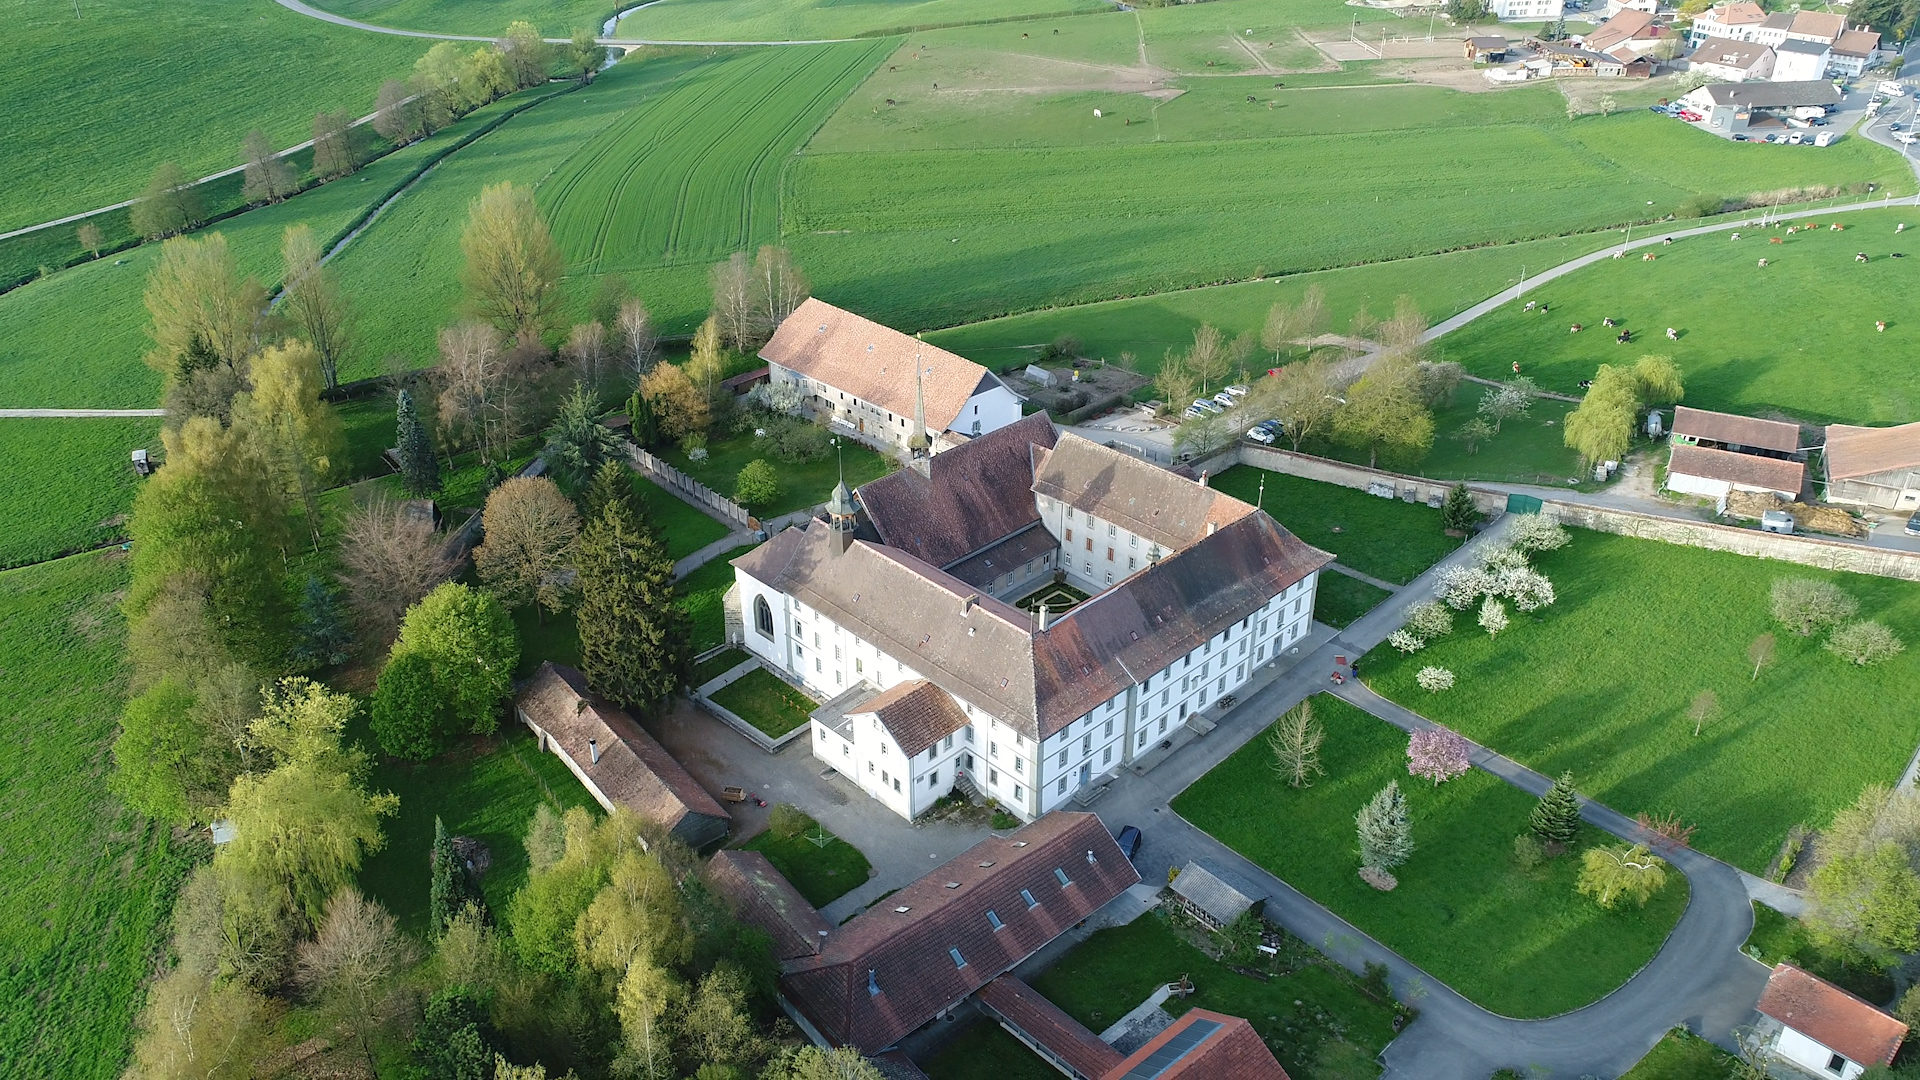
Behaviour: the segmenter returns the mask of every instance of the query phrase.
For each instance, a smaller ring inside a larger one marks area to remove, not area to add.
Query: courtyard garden
[[[1393,594],[1369,583],[1335,571],[1320,574],[1316,588],[1314,620],[1342,630]]]
[[[1298,538],[1335,556],[1344,564],[1364,574],[1398,584],[1409,582],[1461,544],[1462,540],[1444,535],[1439,509],[1375,496],[1359,490],[1245,466],[1234,466],[1210,481],[1213,487],[1250,503],[1256,502]]]
[[[800,691],[762,668],[757,667],[710,695],[713,702],[732,712],[771,738],[778,738],[806,724],[817,704]]]
[[[754,460],[766,460],[774,464],[779,478],[779,494],[767,504],[753,509],[757,517],[771,518],[823,504],[842,475],[840,461],[844,460],[844,477],[851,489],[891,472],[895,463],[850,438],[841,437],[838,458],[830,447],[827,453],[811,461],[795,462],[779,460],[766,441],[749,432],[708,441],[705,460],[693,460],[686,451],[677,447],[660,449],[659,457],[720,494],[733,497],[741,469]]]
[[[1822,826],[1869,782],[1895,783],[1920,741],[1920,723],[1910,705],[1920,694],[1920,670],[1907,654],[1873,666],[1855,666],[1826,651],[1822,634],[1804,637],[1773,621],[1769,593],[1779,578],[1813,579],[1835,583],[1858,604],[1861,618],[1881,621],[1906,642],[1920,639],[1920,585],[1575,529],[1569,546],[1534,556],[1533,565],[1553,582],[1557,602],[1534,613],[1512,612],[1510,629],[1490,638],[1463,612],[1453,633],[1408,656],[1383,646],[1368,656],[1366,681],[1380,693],[1550,776],[1571,770],[1581,791],[1626,814],[1674,815],[1697,827],[1692,845],[1754,873],[1763,872],[1793,825]],[[1417,672],[1428,665],[1447,668],[1457,679],[1452,689],[1432,694],[1416,685]],[[1712,691],[1717,706],[1697,730],[1687,711],[1702,691]],[[1762,635],[1773,635],[1770,659],[1757,670],[1748,653]]]
[[[867,881],[872,872],[869,862],[859,850],[822,827],[810,816],[792,806],[780,804],[775,807],[766,830],[740,844],[741,849],[760,852],[785,876],[812,906],[822,908]]]
[[[1477,769],[1436,786],[1408,775],[1407,735],[1342,701],[1322,695],[1311,700],[1326,737],[1320,757],[1324,772],[1305,787],[1292,788],[1277,774],[1266,738],[1252,740],[1173,801],[1174,810],[1478,1004],[1501,1015],[1525,1018],[1552,1016],[1589,1004],[1612,991],[1652,959],[1685,908],[1688,892],[1684,878],[1674,872],[1644,908],[1605,909],[1576,890],[1580,849],[1612,839],[1583,825],[1572,853],[1527,864],[1517,857],[1515,839],[1526,831],[1536,799]],[[1359,878],[1354,815],[1375,793],[1397,779],[1410,807],[1413,856],[1397,870],[1398,888],[1380,892]]]
[[[1053,1080],[1061,1074],[992,1019],[979,1019],[942,1046],[936,1054],[917,1063],[932,1080]]]

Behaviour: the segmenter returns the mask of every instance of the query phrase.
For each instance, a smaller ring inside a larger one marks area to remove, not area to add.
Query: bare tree
[[[323,182],[350,174],[359,167],[360,162],[350,118],[346,112],[322,112],[315,114],[312,129],[313,147],[312,170],[314,176]]]
[[[97,259],[104,244],[104,235],[98,224],[91,222],[87,222],[79,226],[76,233],[76,238],[81,248]]]
[[[339,548],[342,572],[339,577],[348,601],[370,639],[385,641],[393,637],[406,610],[438,585],[451,579],[459,564],[448,554],[445,537],[434,528],[430,519],[383,495],[351,511],[344,520]]]
[[[711,317],[715,320],[721,335],[732,348],[744,349],[757,341],[761,316],[750,295],[756,277],[745,253],[735,252],[727,261],[715,264],[710,271],[712,294]]]
[[[1155,376],[1153,382],[1156,390],[1173,410],[1183,409],[1196,390],[1197,380],[1188,365],[1186,358],[1175,350],[1168,350],[1159,372]]]
[[[242,198],[249,203],[268,203],[279,202],[298,190],[298,181],[293,169],[275,150],[263,131],[255,129],[247,134],[243,142],[243,154],[244,162]]]
[[[311,227],[304,223],[287,228],[283,240],[283,286],[281,308],[317,353],[322,379],[327,389],[337,388],[339,363],[349,343],[350,310],[331,274],[322,264],[320,246]]]
[[[1232,356],[1227,339],[1219,329],[1209,324],[1203,324],[1194,330],[1193,343],[1186,355],[1186,366],[1200,384],[1203,394],[1223,379],[1231,368]]]
[[[1274,361],[1278,365],[1282,353],[1290,351],[1296,338],[1294,309],[1283,301],[1277,301],[1269,308],[1261,333],[1261,345],[1272,354]]]
[[[148,186],[130,209],[129,213],[132,230],[142,238],[150,240],[178,235],[199,224],[203,211],[194,183],[176,163],[166,162],[158,168]]]
[[[548,477],[515,477],[504,482],[487,497],[484,513],[485,542],[474,553],[475,567],[483,583],[511,607],[535,603],[544,609],[558,611],[563,603],[567,554],[580,530],[579,516],[572,503]]]
[[[1756,681],[1761,669],[1771,664],[1774,660],[1776,643],[1774,635],[1769,631],[1756,637],[1750,645],[1746,656],[1754,666],[1750,681]]]
[[[412,944],[399,933],[394,917],[350,885],[337,890],[329,900],[314,940],[300,945],[297,956],[297,978],[302,987],[353,1032],[372,1066],[371,1035],[392,1021],[396,1014],[395,975],[411,962]]]
[[[1717,696],[1711,689],[1699,691],[1689,704],[1686,715],[1693,725],[1693,734],[1696,738],[1705,726],[1717,716],[1719,711]]]
[[[197,368],[221,364],[238,371],[256,346],[266,308],[265,291],[256,279],[243,276],[223,234],[216,232],[202,238],[178,238],[164,245],[157,263],[149,275],[144,301],[152,320],[150,334],[156,346],[146,358],[150,366],[176,377]]]
[[[389,79],[382,84],[378,92],[373,126],[378,134],[398,145],[404,145],[420,137],[421,131],[420,107],[407,85],[399,80]]]
[[[1302,363],[1287,366],[1273,376],[1256,382],[1252,388],[1251,409],[1279,420],[1295,452],[1304,440],[1322,431],[1331,421],[1340,404],[1333,364],[1324,357],[1313,357]]]
[[[611,371],[612,359],[606,326],[597,321],[590,321],[572,326],[567,343],[561,349],[562,360],[572,369],[578,382],[597,397]]]
[[[443,435],[460,444],[478,446],[483,461],[490,464],[503,457],[514,435],[525,384],[519,361],[495,329],[483,323],[468,322],[444,329],[439,336],[442,362],[434,371],[438,420]]]
[[[1324,738],[1324,728],[1314,720],[1311,701],[1304,701],[1282,715],[1267,736],[1268,746],[1274,757],[1274,770],[1293,787],[1311,786],[1311,776],[1325,774],[1319,759],[1319,751]]]
[[[810,296],[810,284],[804,274],[793,265],[790,252],[785,247],[763,246],[758,251],[754,265],[755,298],[760,309],[760,321],[767,337]]]
[[[653,365],[656,353],[656,339],[648,310],[639,298],[628,298],[619,304],[616,326],[625,362],[631,365],[631,370],[636,380],[646,375]]]

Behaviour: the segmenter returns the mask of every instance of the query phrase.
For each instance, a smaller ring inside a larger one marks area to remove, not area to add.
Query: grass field
[[[547,37],[568,37],[575,29],[590,28],[598,36],[604,21],[625,4],[617,0],[315,0],[312,6],[345,17],[377,25],[463,34],[496,35],[503,33],[511,22],[523,20],[531,22]]]
[[[709,442],[709,456],[705,462],[694,462],[676,448],[663,449],[659,455],[673,466],[727,497],[734,495],[740,470],[753,460],[764,458],[773,463],[779,475],[780,493],[772,503],[755,511],[756,515],[768,519],[825,503],[839,478],[842,461],[848,486],[853,489],[887,474],[897,464],[851,439],[843,439],[838,455],[831,453],[816,461],[795,463],[781,461],[749,434]]]
[[[1894,233],[1897,222],[1920,226],[1920,212],[1909,208],[1820,215],[1811,221],[1847,225],[1840,233],[1827,228],[1785,236],[1785,229],[1744,231],[1737,243],[1724,234],[1683,240],[1658,250],[1658,260],[1608,259],[1537,289],[1527,297],[1550,304],[1549,316],[1524,312],[1518,302],[1477,320],[1443,340],[1444,353],[1477,374],[1498,378],[1515,357],[1547,388],[1569,393],[1601,363],[1627,362],[1646,351],[1671,355],[1685,373],[1688,405],[1759,415],[1780,415],[1815,423],[1875,424],[1906,421],[1920,414],[1920,383],[1909,361],[1920,338],[1920,318],[1908,318],[1893,298],[1909,293],[1920,279],[1920,244],[1910,247]],[[1603,317],[1615,318],[1641,340],[1623,350],[1607,333],[1568,334],[1569,323],[1597,326]],[[1702,303],[1705,290],[1737,302]],[[1680,332],[1678,341],[1665,340],[1668,326]],[[1864,266],[1854,261],[1857,251],[1871,256]],[[1874,331],[1877,319],[1889,323],[1884,334]]]
[[[1337,572],[1323,572],[1319,577],[1316,591],[1314,615],[1315,620],[1336,628],[1345,628],[1390,596],[1388,592],[1373,585]]]
[[[1645,909],[1608,912],[1574,890],[1578,857],[1561,857],[1528,874],[1512,862],[1513,839],[1523,832],[1536,799],[1477,769],[1437,787],[1406,773],[1407,735],[1336,698],[1314,698],[1315,715],[1327,730],[1321,758],[1326,773],[1305,789],[1288,788],[1273,774],[1271,754],[1262,738],[1253,740],[1175,799],[1173,809],[1475,1002],[1501,1015],[1528,1018],[1558,1015],[1610,993],[1653,957],[1684,909],[1688,892],[1684,877],[1676,873]],[[1396,873],[1400,885],[1392,892],[1379,892],[1358,879],[1353,814],[1390,780],[1399,780],[1410,804],[1415,853]],[[1608,842],[1606,835],[1584,828],[1580,844]]]
[[[659,535],[669,557],[677,561],[728,535],[731,530],[725,525],[636,472],[633,476],[633,490],[643,509],[647,521]]]
[[[140,484],[129,463],[129,451],[142,447],[158,450],[158,418],[0,419],[0,474],[8,477],[6,497],[0,500],[0,567],[19,566],[124,538],[124,517]]]
[[[1489,388],[1464,381],[1450,402],[1433,411],[1435,434],[1431,449],[1416,460],[1393,460],[1383,454],[1378,466],[1438,480],[1470,480],[1562,486],[1583,479],[1577,454],[1565,447],[1562,424],[1573,403],[1538,397],[1527,415],[1506,420],[1496,438],[1479,443],[1471,454],[1456,436],[1463,426],[1477,417],[1479,401]],[[1362,465],[1369,464],[1368,451],[1317,436],[1302,441],[1301,452]],[[1290,448],[1284,439],[1274,445]]]
[[[871,867],[865,856],[850,844],[822,828],[808,816],[805,827],[792,838],[781,838],[768,829],[739,845],[743,849],[761,852],[815,908],[822,908],[865,882],[871,874]],[[816,843],[815,837],[824,838],[825,843]]]
[[[123,556],[87,555],[0,573],[0,650],[6,674],[0,680],[0,720],[15,751],[0,758],[0,785],[8,794],[8,811],[0,817],[0,952],[8,958],[0,968],[0,1057],[9,1075],[108,1080],[119,1075],[156,947],[163,938],[175,888],[190,858],[170,842],[168,829],[127,812],[105,789],[121,702],[123,623],[117,606],[127,581]]]
[[[1196,992],[1184,1001],[1170,1000],[1163,1007],[1176,1017],[1193,1007],[1246,1017],[1266,1040],[1289,1075],[1303,1080],[1368,1080],[1380,1074],[1374,1058],[1394,1036],[1392,1007],[1365,996],[1347,975],[1314,958],[1284,966],[1272,979],[1254,979],[1214,960],[1186,941],[1157,911],[1123,926],[1098,931],[1032,982],[1036,989],[1097,1034],[1147,998],[1156,987],[1190,974]]]
[[[1303,541],[1335,555],[1344,564],[1363,573],[1399,584],[1407,583],[1462,543],[1443,533],[1438,509],[1379,497],[1357,490],[1246,466],[1234,466],[1210,481],[1215,488],[1250,503],[1259,498],[1261,507]]]
[[[1491,641],[1464,617],[1454,634],[1409,657],[1383,647],[1369,656],[1367,681],[1383,694],[1551,776],[1570,769],[1581,791],[1625,813],[1671,813],[1698,825],[1693,846],[1756,873],[1764,869],[1793,823],[1823,824],[1870,782],[1894,783],[1920,741],[1920,726],[1908,704],[1920,693],[1920,671],[1907,654],[1874,668],[1851,667],[1824,651],[1820,638],[1802,638],[1771,622],[1768,597],[1774,579],[1807,576],[1835,582],[1859,601],[1863,616],[1882,620],[1909,643],[1920,639],[1919,585],[1575,529],[1571,545],[1534,561],[1556,586],[1557,602],[1537,615],[1513,613],[1510,629]],[[1683,714],[1698,690],[1714,690],[1722,712],[1696,738]],[[1413,684],[1416,669],[1431,664],[1450,668],[1459,680],[1452,691],[1430,695]],[[1777,659],[1754,679],[1746,655],[1750,642],[1766,631],[1777,634]]]
[[[1621,1080],[1706,1080],[1730,1075],[1737,1060],[1707,1041],[1683,1029],[1667,1033]]]
[[[993,1020],[977,1020],[932,1056],[916,1062],[932,1080],[1052,1080],[1060,1074]]]
[[[778,738],[808,723],[809,715],[818,705],[796,689],[762,668],[756,668],[712,694],[713,702],[734,713],[771,738]]]
[[[1745,945],[1748,954],[1769,967],[1782,962],[1790,963],[1816,975],[1876,1005],[1888,1006],[1895,998],[1896,988],[1892,975],[1857,957],[1849,957],[1835,950],[1824,949],[1814,944],[1800,921],[1755,902],[1753,906],[1754,926]]]
[[[681,607],[688,612],[692,622],[690,649],[695,654],[722,644],[725,636],[723,602],[724,594],[735,582],[735,571],[729,562],[751,550],[754,545],[748,544],[730,551],[700,567],[676,583]]]
[[[885,0],[846,4],[837,0],[664,0],[622,19],[617,29],[618,36],[679,40],[817,40],[905,32],[916,28],[1023,18],[1054,13],[1112,11],[1111,6],[1098,0]]]
[[[386,78],[403,77],[429,43],[362,33],[303,17],[268,0],[184,0],[158,5],[131,0],[88,0],[76,18],[71,4],[17,4],[9,23],[8,61],[0,78],[0,100],[8,101],[7,151],[0,163],[0,232],[135,197],[161,162],[173,160],[196,178],[240,163],[240,144],[247,131],[258,126],[281,148],[308,139],[315,111],[347,110],[357,117],[371,111],[378,86]]]

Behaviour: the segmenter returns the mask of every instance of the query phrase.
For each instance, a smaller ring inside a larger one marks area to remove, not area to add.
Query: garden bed
[[[777,739],[807,724],[817,704],[801,692],[763,668],[757,668],[710,695],[714,703],[734,714],[771,738]]]

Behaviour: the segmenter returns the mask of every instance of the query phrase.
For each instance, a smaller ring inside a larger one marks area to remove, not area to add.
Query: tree
[[[169,676],[128,701],[122,713],[121,728],[113,747],[115,768],[110,785],[115,794],[140,813],[176,825],[186,825],[219,800],[221,792],[206,784],[205,759],[209,734],[191,713],[196,699],[181,680]]]
[[[705,432],[712,421],[707,396],[699,391],[686,372],[679,366],[665,362],[657,364],[641,381],[638,392],[647,400],[662,436],[674,440]]]
[[[378,134],[398,145],[404,145],[420,137],[423,128],[421,106],[414,97],[406,83],[395,79],[388,79],[379,87],[373,125]]]
[[[1639,410],[1638,387],[1630,371],[1602,364],[1580,404],[1565,419],[1563,431],[1563,444],[1579,453],[1586,467],[1591,468],[1605,461],[1617,461],[1624,457],[1630,444],[1635,420]]]
[[[614,325],[617,330],[625,361],[629,365],[636,381],[646,375],[653,365],[656,346],[656,341],[648,310],[639,298],[630,298],[620,303]]]
[[[1407,803],[1396,781],[1391,781],[1357,813],[1356,822],[1362,867],[1379,871],[1389,871],[1405,862],[1414,851]]]
[[[1443,529],[1449,532],[1465,533],[1471,530],[1480,518],[1480,514],[1469,490],[1464,483],[1456,483],[1449,490],[1441,509]]]
[[[508,71],[516,88],[523,88],[541,85],[547,81],[549,67],[553,61],[552,49],[534,25],[525,21],[516,21],[510,24],[498,46],[506,61]]]
[[[412,1056],[431,1080],[495,1080],[496,1053],[486,1019],[486,1013],[467,984],[456,981],[427,1000],[410,1046]]]
[[[810,296],[810,284],[803,272],[793,265],[790,252],[785,247],[763,246],[757,252],[753,268],[754,284],[752,296],[759,311],[759,320],[768,336]]]
[[[335,667],[346,662],[352,655],[352,633],[335,593],[318,577],[309,575],[297,606],[294,628],[295,636],[290,658],[297,669],[306,670]]]
[[[1283,301],[1276,301],[1269,309],[1262,327],[1260,338],[1261,344],[1272,356],[1276,366],[1283,352],[1290,352],[1298,336],[1295,330],[1295,309]]]
[[[1431,409],[1445,408],[1451,405],[1461,382],[1466,378],[1463,366],[1454,361],[1420,361],[1417,365],[1419,376],[1419,391],[1423,402]]]
[[[359,148],[355,144],[351,118],[346,112],[316,112],[312,127],[313,152],[312,171],[316,178],[324,182],[350,174],[360,166]]]
[[[243,200],[254,205],[279,202],[298,190],[298,181],[292,166],[279,156],[262,130],[254,129],[245,136],[243,143],[243,157],[244,163],[242,193]]]
[[[1644,845],[1622,845],[1588,848],[1582,855],[1582,866],[1576,885],[1579,892],[1592,898],[1603,908],[1611,910],[1626,901],[1637,907],[1643,906],[1665,883],[1667,864]]]
[[[438,421],[443,438],[478,448],[483,462],[490,465],[504,456],[517,429],[525,386],[525,374],[497,330],[484,323],[468,321],[442,330],[438,338],[442,362],[433,370]]]
[[[378,1068],[371,1050],[371,1035],[396,1019],[395,978],[411,959],[411,942],[400,934],[394,919],[378,903],[365,899],[354,886],[344,885],[330,898],[314,939],[299,947],[297,976],[301,985],[354,1034],[371,1067]]]
[[[425,761],[435,755],[444,747],[449,725],[447,713],[440,702],[431,663],[418,653],[393,657],[381,671],[370,705],[370,728],[381,750],[390,756]]]
[[[322,264],[320,246],[311,227],[304,223],[287,228],[282,245],[283,271],[280,309],[315,351],[325,389],[332,390],[339,386],[338,368],[351,340],[351,310],[332,275]]]
[[[591,83],[595,74],[606,61],[607,50],[597,44],[591,29],[576,29],[565,49],[565,59],[568,69],[576,73],[576,77],[584,83]]]
[[[1761,669],[1771,664],[1774,660],[1776,643],[1773,633],[1768,632],[1758,635],[1750,644],[1747,655],[1748,661],[1753,664],[1753,671],[1750,681],[1757,681],[1757,677]]]
[[[179,238],[163,244],[159,260],[149,274],[143,300],[151,318],[149,333],[156,347],[145,356],[149,366],[174,377],[217,363],[238,371],[255,348],[267,306],[265,291],[257,280],[242,274],[223,234],[217,232],[203,238]]]
[[[1198,390],[1198,380],[1189,367],[1185,356],[1174,350],[1168,350],[1160,370],[1154,376],[1153,385],[1172,412],[1185,408],[1185,404]]]
[[[319,546],[323,525],[318,499],[344,443],[339,417],[320,397],[321,381],[318,354],[310,345],[286,342],[262,351],[251,363],[252,390],[235,396],[233,407],[233,429],[249,439],[281,490],[296,494],[305,508],[305,518],[316,552]]]
[[[416,61],[409,84],[418,118],[418,130],[423,134],[429,134],[446,126],[463,108],[460,85],[466,66],[457,46],[451,42],[443,41],[435,44]]]
[[[147,1080],[244,1080],[255,1075],[254,1062],[273,1029],[267,1000],[241,980],[216,980],[216,973],[207,966],[183,964],[174,967],[152,983],[140,1014],[128,1074]]]
[[[846,1048],[821,1049],[814,1046],[784,1049],[767,1065],[760,1080],[884,1080],[884,1075],[865,1057],[854,1050]]]
[[[1669,356],[1649,354],[1639,357],[1631,372],[1637,391],[1637,397],[1643,408],[1676,404],[1684,395],[1683,380],[1679,368]]]
[[[200,200],[192,182],[177,163],[167,162],[159,166],[148,186],[129,210],[132,230],[144,239],[151,240],[178,235],[199,224],[203,215]]]
[[[514,73],[508,62],[507,55],[497,46],[477,45],[460,58],[459,93],[458,111],[464,113],[505,95],[517,89]]]
[[[1332,363],[1323,358],[1310,358],[1304,362],[1287,366],[1271,377],[1261,380],[1254,385],[1250,405],[1254,410],[1278,418],[1296,453],[1304,440],[1320,432],[1333,418],[1339,404]]]
[[[1432,446],[1434,428],[1432,416],[1420,396],[1418,363],[1401,355],[1383,355],[1362,378],[1347,390],[1346,400],[1333,416],[1333,435],[1337,441],[1369,453],[1369,466],[1377,465],[1382,452],[1394,462],[1407,463],[1419,460]]]
[[[1203,459],[1232,443],[1236,434],[1234,430],[1236,419],[1223,414],[1208,413],[1185,421],[1174,432],[1173,445],[1175,450],[1192,459]]]
[[[1867,666],[1881,662],[1903,651],[1905,645],[1890,629],[1880,622],[1868,620],[1849,623],[1834,629],[1826,645],[1827,650],[1855,665]]]
[[[1448,729],[1435,727],[1417,730],[1410,735],[1407,751],[1409,774],[1429,779],[1437,786],[1445,781],[1464,774],[1471,768],[1471,745],[1462,737]]]
[[[1451,633],[1453,628],[1453,617],[1451,611],[1443,605],[1432,601],[1427,601],[1413,606],[1408,612],[1407,626],[1424,639],[1429,640]]]
[[[614,1005],[614,1011],[622,1030],[624,1072],[648,1080],[668,1080],[677,1075],[672,1065],[676,1021],[686,1010],[687,988],[676,976],[644,956],[629,966],[620,982]]]
[[[1438,693],[1452,688],[1455,684],[1455,676],[1451,670],[1443,667],[1429,665],[1421,668],[1416,674],[1416,684],[1431,693]]]
[[[1223,332],[1210,324],[1204,323],[1193,331],[1193,342],[1185,357],[1186,367],[1200,383],[1202,394],[1206,393],[1225,378],[1233,363],[1228,342]]]
[[[1801,636],[1808,636],[1817,630],[1839,625],[1854,617],[1858,609],[1857,602],[1832,582],[1806,578],[1780,578],[1773,583],[1771,591],[1771,609],[1773,618]]]
[[[1579,804],[1571,773],[1564,773],[1555,780],[1530,813],[1528,828],[1545,842],[1566,845],[1573,843],[1579,827]]]
[[[745,252],[735,252],[726,261],[717,263],[711,268],[709,277],[712,294],[712,306],[709,321],[714,324],[720,337],[736,350],[744,350],[758,343],[763,329],[763,313],[757,309],[751,294],[754,281],[753,269]]]
[[[560,350],[561,359],[574,373],[576,380],[587,387],[597,399],[607,379],[612,373],[610,369],[614,356],[610,349],[606,326],[597,320],[572,326],[567,341]]]
[[[441,485],[438,459],[424,426],[417,414],[410,391],[403,388],[397,393],[396,410],[397,453],[403,484],[407,495],[417,498],[427,497],[438,491]]]
[[[1491,441],[1497,433],[1494,425],[1480,417],[1475,417],[1465,422],[1453,432],[1451,438],[1461,442],[1469,455],[1477,454],[1477,449],[1481,444]]]
[[[1813,941],[1878,960],[1887,958],[1889,954],[1911,952],[1920,942],[1920,878],[1916,878],[1908,852],[1894,841],[1884,841],[1867,850],[1832,854],[1814,873],[1808,887],[1814,904],[1805,919]]]
[[[483,514],[484,543],[473,552],[475,567],[482,582],[511,607],[535,603],[548,610],[559,611],[568,585],[566,559],[581,526],[576,509],[549,477],[523,477],[509,479],[489,494]]]
[[[598,405],[584,383],[576,383],[567,398],[563,399],[555,418],[547,430],[547,442],[543,453],[553,475],[571,489],[582,484],[605,463],[625,459],[625,442],[597,418]]]
[[[464,260],[462,277],[473,311],[502,331],[532,341],[548,328],[560,300],[558,285],[565,268],[562,256],[528,189],[509,183],[490,185],[469,205],[469,217],[460,241]]]
[[[94,259],[98,258],[105,243],[103,233],[99,225],[90,221],[80,225],[76,231],[76,239],[82,250],[87,251]]]
[[[437,586],[453,577],[458,562],[448,554],[445,540],[427,516],[414,514],[401,504],[384,496],[378,496],[350,512],[344,522],[338,551],[343,571],[338,578],[367,638],[383,643],[393,637],[405,612]]]
[[[581,592],[577,618],[581,647],[581,667],[590,685],[613,700],[648,713],[683,684],[689,667],[688,617],[675,601],[672,563],[657,537],[636,518],[629,500],[609,502],[581,533],[575,556]]]
[[[1478,619],[1479,625],[1488,633],[1490,638],[1495,637],[1509,625],[1509,618],[1501,601],[1492,595],[1488,595],[1482,604]]]
[[[673,876],[658,857],[641,851],[624,851],[610,859],[605,882],[576,923],[574,937],[582,964],[617,978],[640,959],[662,964],[681,964],[691,956],[693,943]]]
[[[765,459],[756,459],[747,463],[738,473],[734,497],[736,502],[751,509],[763,508],[774,502],[781,494],[779,476],[773,465]]]
[[[1715,692],[1708,689],[1699,691],[1691,701],[1686,712],[1687,718],[1693,723],[1693,735],[1697,738],[1704,726],[1719,715],[1719,704]]]
[[[708,405],[710,414],[720,402],[726,362],[726,356],[722,344],[722,336],[716,318],[710,315],[696,330],[692,338],[690,354],[684,369],[687,377]]]
[[[440,934],[470,900],[465,868],[461,861],[440,817],[436,814],[434,825],[435,830],[430,855],[429,924],[435,934]]]
[[[1506,535],[1506,541],[1514,550],[1527,554],[1557,550],[1571,543],[1571,535],[1555,517],[1538,513],[1531,513],[1513,516]]]
[[[1325,773],[1318,756],[1324,737],[1324,729],[1313,717],[1312,705],[1309,699],[1283,713],[1268,734],[1267,742],[1274,759],[1274,771],[1287,780],[1289,786],[1297,788],[1311,785],[1311,777]]]
[[[1538,389],[1531,379],[1521,377],[1509,383],[1488,389],[1484,394],[1477,410],[1480,416],[1492,423],[1494,436],[1498,434],[1505,420],[1522,415],[1529,411],[1538,393]]]
[[[722,961],[701,978],[680,1019],[681,1034],[691,1057],[704,1062],[745,1066],[762,1054],[761,1041],[755,1030],[747,1002],[748,983],[743,972],[729,961]]]
[[[449,583],[437,587],[406,613],[394,654],[416,653],[425,657],[432,666],[434,681],[455,722],[479,735],[493,732],[497,724],[496,706],[511,692],[513,671],[519,660],[519,643],[507,609],[491,595],[464,585]]]
[[[1443,10],[1448,18],[1458,24],[1470,23],[1486,18],[1489,10],[1487,0],[1447,0]]]

